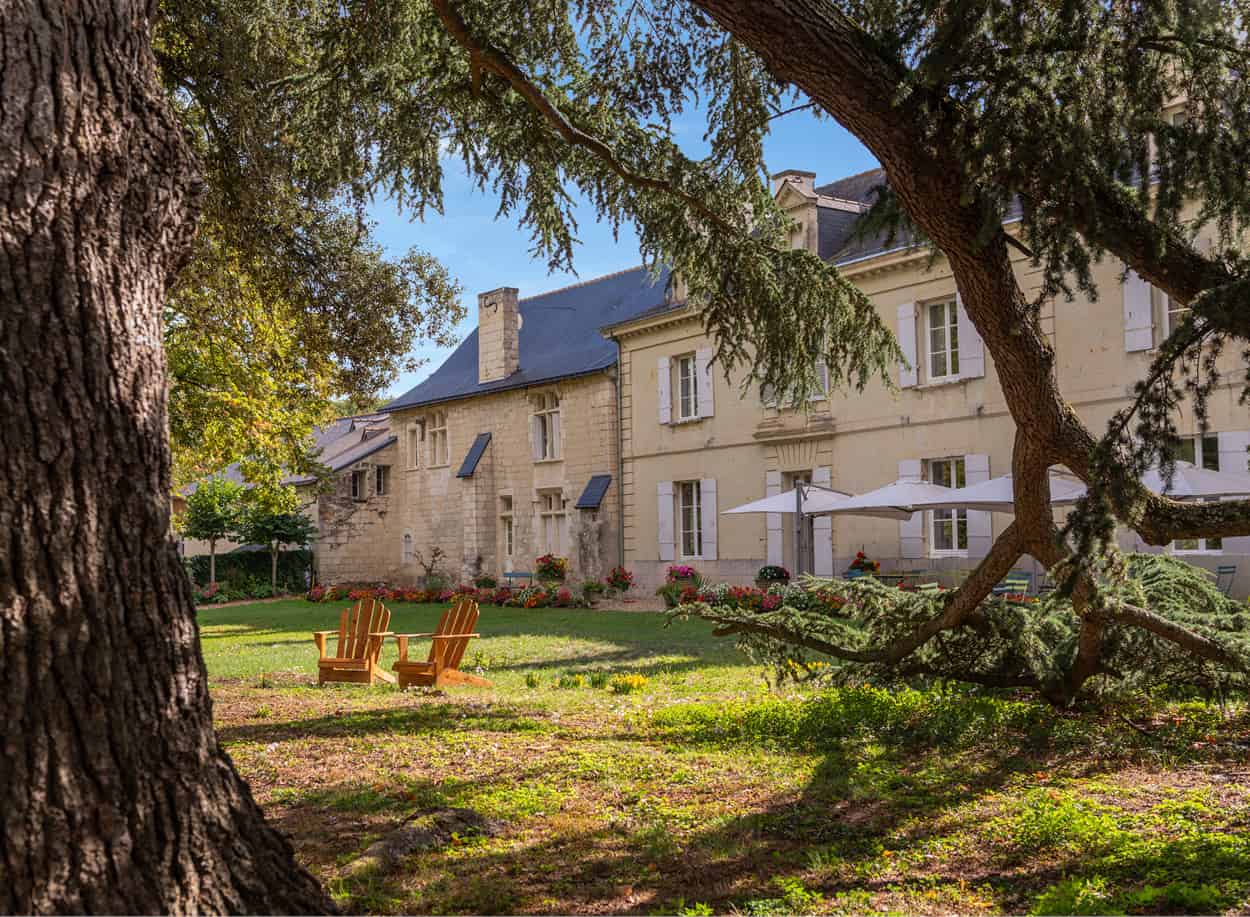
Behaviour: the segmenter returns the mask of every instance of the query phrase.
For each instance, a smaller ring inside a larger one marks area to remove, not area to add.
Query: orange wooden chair
[[[343,682],[373,684],[377,679],[394,684],[395,677],[378,666],[382,646],[386,637],[391,635],[388,630],[390,611],[381,602],[371,598],[364,598],[349,608],[343,610],[338,631],[328,630],[314,632],[313,637],[319,651],[318,670],[318,684],[329,682]],[[337,634],[336,656],[327,656],[326,636]]]
[[[463,596],[451,608],[444,612],[434,633],[412,634],[396,634],[399,647],[399,658],[393,665],[401,689],[410,686],[440,686],[454,684],[490,686],[490,681],[458,670],[470,639],[481,635],[472,632],[479,615],[477,602]],[[409,639],[428,638],[432,644],[427,662],[408,659]]]

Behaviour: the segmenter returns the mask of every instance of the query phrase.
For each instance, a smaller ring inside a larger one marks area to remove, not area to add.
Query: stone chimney
[[[788,183],[794,185],[797,191],[810,197],[816,193],[814,185],[817,173],[791,169],[782,171],[771,176],[774,198],[783,185]]]
[[[478,335],[479,359],[479,383],[492,382],[507,378],[519,369],[519,352],[518,335],[520,324],[517,288],[502,287],[478,296],[479,308]]]

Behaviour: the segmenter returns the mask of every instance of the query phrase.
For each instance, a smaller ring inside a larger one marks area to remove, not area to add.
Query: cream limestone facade
[[[498,577],[509,572],[533,572],[535,557],[550,553],[570,559],[570,581],[599,577],[618,562],[618,513],[614,490],[593,509],[578,509],[576,504],[592,476],[617,474],[616,372],[604,371],[589,376],[394,412],[393,420],[401,434],[401,506],[387,532],[388,544],[377,548],[392,558],[391,582],[415,582],[422,572],[415,553],[428,560],[433,546],[444,550],[449,576],[468,582],[481,571]],[[471,476],[463,476],[462,461],[483,432],[491,436]],[[534,434],[540,416],[555,430]],[[543,436],[550,437],[544,454]]]
[[[550,553],[569,559],[569,583],[601,577],[621,561],[619,464],[617,349],[598,332],[604,322],[634,316],[663,304],[665,285],[638,268],[526,299],[507,287],[479,295],[478,328],[429,379],[383,409],[391,444],[349,463],[336,463],[333,491],[308,497],[307,504],[321,532],[315,551],[321,582],[371,581],[410,586],[421,581],[437,550],[442,556],[436,570],[451,583],[472,581],[479,574],[504,575],[533,573],[538,556]],[[379,468],[385,469],[385,491],[371,487]]]
[[[835,260],[844,274],[868,294],[910,358],[895,371],[896,391],[874,381],[861,393],[834,392],[797,410],[769,405],[708,362],[712,350],[696,311],[685,304],[604,328],[621,350],[624,557],[644,590],[657,586],[671,563],[690,563],[710,579],[747,583],[764,562],[795,566],[794,515],[721,515],[728,508],[788,489],[797,478],[857,494],[906,477],[968,485],[1010,472],[1013,428],[993,364],[964,313],[949,266],[920,249],[872,250],[871,246],[828,251],[862,206],[869,181],[862,175],[818,189],[811,173],[789,172],[777,177],[778,200],[800,223],[794,242]],[[1121,284],[1122,265],[1106,262],[1096,269],[1100,299],[1050,302],[1040,319],[1055,348],[1062,391],[1093,431],[1101,431],[1115,410],[1123,406],[1174,318],[1166,298],[1132,274]],[[1006,515],[970,512],[916,514],[906,523],[848,515],[808,521],[804,569],[827,575],[840,574],[861,549],[890,569],[942,571],[973,566],[1011,519]],[[1238,399],[1244,368],[1236,354],[1227,354],[1225,384],[1211,399],[1210,434],[1201,438],[1193,416],[1181,417],[1181,431],[1192,437],[1184,457],[1206,467],[1247,471],[1250,418]],[[1200,565],[1238,564],[1235,594],[1244,595],[1250,585],[1250,537],[1175,545],[1171,549]],[[1023,258],[1015,265],[1025,293],[1037,292],[1039,276]],[[1130,531],[1121,540],[1129,549],[1146,549]]]

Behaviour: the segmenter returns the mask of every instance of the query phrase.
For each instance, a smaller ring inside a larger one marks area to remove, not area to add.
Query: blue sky
[[[503,286],[515,286],[522,298],[639,264],[641,259],[633,230],[623,226],[620,239],[614,239],[608,226],[597,221],[593,209],[583,204],[578,213],[580,246],[574,255],[577,275],[548,272],[545,261],[530,258],[528,235],[509,220],[495,220],[497,201],[491,195],[478,192],[456,164],[450,163],[444,180],[445,216],[429,213],[424,221],[413,221],[387,200],[378,200],[371,209],[378,241],[396,258],[414,245],[437,257],[462,284],[467,315],[458,332],[462,339],[476,324],[476,294]],[[770,173],[792,168],[816,171],[818,184],[875,167],[877,163],[857,141],[831,119],[817,119],[804,110],[777,120],[764,148]],[[400,374],[388,391],[398,396],[420,382],[446,358],[450,350],[419,342],[413,352],[427,361],[417,372]],[[685,151],[688,155],[701,156],[703,125],[690,123],[688,130],[678,130],[696,140]]]

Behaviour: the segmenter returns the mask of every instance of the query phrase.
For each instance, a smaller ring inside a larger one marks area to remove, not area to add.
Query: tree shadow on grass
[[[314,738],[357,737],[378,734],[414,735],[471,730],[507,733],[551,731],[551,725],[526,714],[522,709],[492,704],[489,708],[476,707],[467,713],[464,703],[447,702],[418,704],[409,706],[346,711],[318,717],[279,722],[264,721],[252,724],[241,724],[218,727],[217,734],[222,743],[251,742],[267,743]]]

